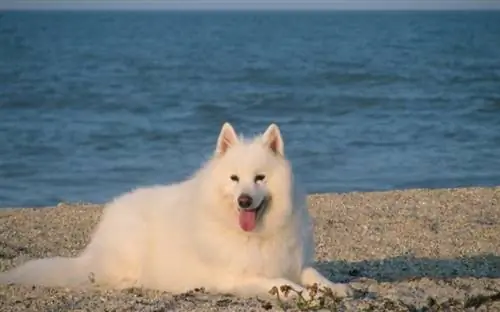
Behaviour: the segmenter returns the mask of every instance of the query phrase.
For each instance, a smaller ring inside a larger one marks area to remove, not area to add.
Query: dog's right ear
[[[216,149],[215,151],[216,155],[223,155],[228,149],[239,141],[238,137],[234,129],[231,125],[230,123],[226,122],[222,127],[221,131],[218,138],[217,143]]]

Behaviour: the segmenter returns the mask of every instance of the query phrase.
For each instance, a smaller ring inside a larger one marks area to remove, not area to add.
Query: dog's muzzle
[[[238,204],[240,209],[247,210],[257,210],[257,211],[264,207],[266,205],[267,199],[266,197],[263,198],[261,202],[256,208],[252,208],[252,205],[254,202],[253,198],[249,195],[247,194],[242,194],[237,198]]]
[[[239,220],[240,226],[245,232],[249,232],[254,230],[257,225],[258,219],[262,216],[268,201],[267,197],[264,197],[257,207],[254,207],[254,199],[250,195],[246,194],[241,194],[237,200],[239,208]]]

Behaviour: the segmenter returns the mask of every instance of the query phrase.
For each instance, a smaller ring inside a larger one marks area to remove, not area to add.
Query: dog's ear
[[[264,144],[270,148],[274,153],[279,155],[284,156],[284,143],[279,127],[275,124],[274,123],[269,126],[265,132],[264,131],[263,138]]]
[[[237,135],[234,129],[231,125],[231,124],[227,122],[223,124],[223,125],[217,141],[217,145],[215,151],[216,155],[223,155],[232,145],[237,144],[239,140]]]

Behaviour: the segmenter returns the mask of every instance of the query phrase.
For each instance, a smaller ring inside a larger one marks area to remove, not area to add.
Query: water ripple
[[[289,157],[309,192],[369,190],[417,187],[444,187],[500,184],[500,17],[498,12],[398,12],[331,12],[327,13],[201,12],[178,13],[168,12],[2,12],[0,24],[0,206],[50,206],[61,200],[102,202],[137,186],[176,181],[189,175],[211,154],[221,123],[231,120],[239,131],[251,134],[262,132],[269,123],[276,122],[282,127]]]

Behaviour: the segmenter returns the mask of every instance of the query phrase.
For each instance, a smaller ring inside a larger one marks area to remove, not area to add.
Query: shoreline
[[[499,185],[477,186],[444,187],[432,188],[407,188],[383,190],[372,190],[364,191],[360,190],[356,191],[334,192],[317,192],[307,193],[306,195],[308,199],[321,197],[354,195],[371,195],[369,194],[379,195],[397,193],[424,192],[468,190],[468,191],[475,190],[489,189],[493,190],[497,188],[500,192],[500,183]],[[0,206],[0,214],[5,211],[11,211],[34,210],[50,208],[55,208],[63,206],[67,206],[74,207],[74,206],[83,207],[87,206],[94,207],[103,207],[112,199],[126,193],[126,192],[118,194],[106,202],[98,203],[83,201],[72,202],[66,201],[62,201],[54,205],[30,206],[22,207]],[[148,187],[147,185],[143,187]]]
[[[463,304],[471,296],[488,296],[500,291],[500,186],[433,189],[415,189],[363,192],[308,194],[308,206],[315,225],[316,255],[317,267],[334,281],[348,281],[357,289],[371,295],[342,301],[350,312],[372,305],[376,311],[406,311],[410,305],[419,308],[430,305],[429,296],[433,296],[439,302],[455,302],[455,311],[464,311]],[[0,208],[0,272],[31,258],[51,256],[74,256],[88,243],[91,233],[101,216],[103,204],[61,203],[56,206],[25,208]],[[57,311],[88,309],[95,311],[116,310],[181,311],[246,311],[250,309],[265,311],[270,307],[255,299],[243,299],[199,293],[173,296],[169,294],[145,290],[129,291],[80,291],[39,287],[32,288],[0,285],[0,311],[50,310]],[[500,302],[486,302],[481,308],[500,309]],[[274,301],[269,311],[282,311]],[[392,308],[386,305],[391,302]]]

